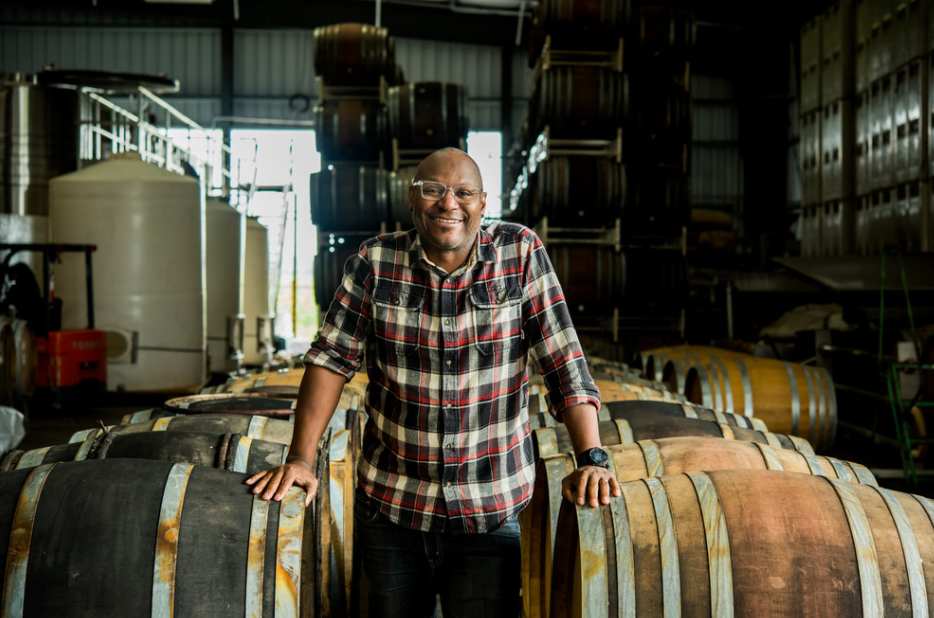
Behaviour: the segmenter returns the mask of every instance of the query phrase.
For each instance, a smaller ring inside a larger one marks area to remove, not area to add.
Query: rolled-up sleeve
[[[560,421],[562,411],[570,407],[591,402],[598,410],[600,406],[600,394],[591,376],[560,285],[544,246],[535,234],[529,231],[531,242],[525,265],[523,301],[524,331],[532,358],[539,364],[548,392],[549,407]]]
[[[367,335],[370,328],[371,318],[368,286],[372,272],[368,257],[368,241],[361,245],[359,252],[346,261],[341,284],[334,296],[318,334],[304,358],[304,364],[321,366],[342,375],[348,380],[352,379],[355,373],[360,370],[363,361]]]

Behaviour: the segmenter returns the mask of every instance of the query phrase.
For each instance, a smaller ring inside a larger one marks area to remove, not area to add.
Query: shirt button
[[[450,482],[452,481],[446,481],[445,483],[445,487],[450,487],[452,483]]]
[[[449,450],[453,448],[453,447],[452,443],[449,443],[445,445],[445,449],[449,449]]]
[[[444,325],[449,325],[451,324],[451,320],[449,319],[445,319],[444,321]]]
[[[446,365],[450,367],[452,365],[452,361],[449,359],[450,360],[446,360]]]

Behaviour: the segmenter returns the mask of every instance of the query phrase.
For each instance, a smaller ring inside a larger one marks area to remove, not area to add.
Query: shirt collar
[[[476,242],[465,265],[457,270],[470,269],[478,262],[490,262],[495,263],[498,259],[492,235],[485,227],[481,226]],[[409,244],[407,249],[411,265],[423,261],[431,266],[435,264],[428,258],[421,243],[417,230],[413,228],[409,232]]]

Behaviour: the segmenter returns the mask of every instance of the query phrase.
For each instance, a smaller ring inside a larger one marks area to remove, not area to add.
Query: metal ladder
[[[894,252],[897,258],[912,338],[916,354],[916,362],[894,362],[884,357],[883,350],[885,309],[885,284],[888,250],[883,249],[881,257],[880,310],[879,329],[878,364],[881,378],[886,388],[890,401],[905,481],[914,489],[918,484],[918,468],[913,451],[916,445],[934,444],[934,438],[918,438],[911,435],[908,420],[914,407],[925,408],[934,407],[934,401],[921,401],[924,385],[923,379],[920,383],[918,392],[906,399],[898,374],[903,371],[917,371],[922,377],[926,371],[934,371],[934,364],[925,364],[922,359],[922,349],[917,335],[909,296],[907,278],[901,253],[897,248]]]

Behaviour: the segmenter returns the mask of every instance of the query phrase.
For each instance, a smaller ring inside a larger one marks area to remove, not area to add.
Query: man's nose
[[[445,193],[442,197],[438,202],[439,206],[448,210],[451,210],[459,206],[454,198],[453,189],[448,188]]]

